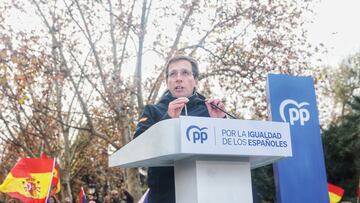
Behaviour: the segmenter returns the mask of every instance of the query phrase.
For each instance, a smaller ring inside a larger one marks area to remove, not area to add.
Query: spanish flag
[[[80,188],[79,199],[79,203],[87,203],[87,200],[85,192],[83,188],[83,187]]]
[[[53,176],[51,184],[51,193],[49,194],[54,195],[59,192],[60,192],[60,177],[59,168],[57,164],[56,164],[53,172]]]
[[[9,196],[20,199],[23,203],[45,203],[50,192],[54,169],[55,167],[55,159],[27,158],[21,158],[16,164],[7,176],[3,183],[0,186],[0,191],[8,194]]]
[[[336,203],[340,202],[341,199],[344,193],[344,190],[342,188],[332,184],[328,183],[328,188],[330,203]]]
[[[55,167],[53,171],[53,176],[51,184],[51,190],[50,194],[53,195],[54,195],[59,192],[60,192],[60,177],[59,168],[58,164],[55,163]],[[45,153],[41,153],[41,158],[44,159],[49,159],[49,158]]]

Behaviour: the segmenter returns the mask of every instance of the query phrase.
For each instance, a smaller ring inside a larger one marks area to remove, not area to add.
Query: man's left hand
[[[221,109],[224,110],[224,105],[221,101],[220,99],[211,99],[207,101],[206,100],[205,104],[207,107],[210,117],[219,118],[223,118],[225,117],[225,113],[216,108],[211,105],[211,104],[215,105]]]

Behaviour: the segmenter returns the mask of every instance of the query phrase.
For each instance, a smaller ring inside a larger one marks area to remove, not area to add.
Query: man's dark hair
[[[165,67],[166,80],[167,78],[168,80],[169,72],[168,72],[170,64],[178,61],[183,60],[190,62],[192,67],[192,72],[195,79],[197,79],[199,76],[199,70],[197,61],[193,58],[188,56],[180,55],[179,55],[171,58],[167,63]]]

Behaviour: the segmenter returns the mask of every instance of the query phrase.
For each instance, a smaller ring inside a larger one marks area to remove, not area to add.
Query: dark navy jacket
[[[148,186],[150,187],[149,198],[149,203],[175,203],[175,192],[174,171],[174,167],[150,167],[148,170]],[[162,97],[159,103],[152,105],[146,105],[139,121],[134,137],[138,136],[154,124],[162,120],[171,118],[167,115],[168,104],[175,99],[169,91],[166,91]],[[206,105],[202,102],[198,101],[206,99],[201,95],[195,92],[190,98],[189,96],[189,101],[186,105],[188,115],[191,116],[210,117]],[[183,108],[181,115],[185,115]]]

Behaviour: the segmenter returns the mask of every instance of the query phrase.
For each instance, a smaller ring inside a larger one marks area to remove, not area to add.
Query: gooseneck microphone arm
[[[227,115],[233,119],[237,119],[237,117],[232,115],[232,114],[229,113],[225,111],[216,105],[211,103],[209,103],[211,106],[219,110]],[[199,98],[198,98],[195,100],[198,104],[205,103],[206,101]]]

